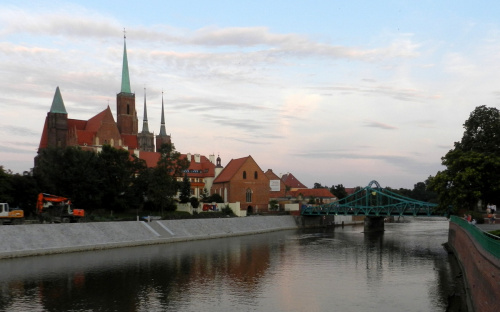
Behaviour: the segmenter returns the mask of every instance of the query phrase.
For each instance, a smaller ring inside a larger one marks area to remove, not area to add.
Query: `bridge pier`
[[[380,216],[366,216],[364,220],[364,232],[375,232],[384,231],[384,217]]]

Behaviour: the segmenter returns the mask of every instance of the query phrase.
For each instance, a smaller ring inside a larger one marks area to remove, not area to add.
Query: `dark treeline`
[[[174,197],[177,193],[181,185],[176,178],[183,175],[183,171],[188,168],[189,164],[186,159],[182,159],[173,145],[165,144],[160,149],[160,158],[155,168],[148,168],[143,160],[123,149],[115,149],[108,145],[104,145],[99,153],[85,151],[78,147],[56,148],[42,149],[36,159],[36,165],[32,172],[26,172],[22,174],[14,174],[0,166],[0,202],[7,202],[13,207],[18,207],[24,209],[26,215],[34,214],[37,194],[42,192],[70,198],[74,207],[86,209],[90,214],[93,210],[100,209],[120,212],[129,209],[145,208],[151,211],[165,212],[175,210]]]

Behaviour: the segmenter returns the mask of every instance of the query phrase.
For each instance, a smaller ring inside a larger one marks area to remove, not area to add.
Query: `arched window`
[[[251,189],[247,189],[246,192],[246,202],[252,202],[252,191]]]
[[[243,179],[246,179],[246,171],[243,171]]]
[[[258,173],[256,170],[254,173],[254,179],[258,179]]]
[[[130,107],[128,102],[127,105],[127,114],[130,114]]]

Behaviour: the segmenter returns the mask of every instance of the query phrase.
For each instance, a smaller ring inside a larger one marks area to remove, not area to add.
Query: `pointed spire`
[[[148,121],[147,116],[146,98],[146,88],[144,88],[144,111],[143,126],[142,133],[149,133]]]
[[[159,135],[161,136],[165,136],[167,135],[166,133],[165,126],[164,109],[163,94],[163,90],[162,93],[162,103],[161,120],[161,126]]]
[[[126,39],[125,28],[124,31],[124,45],[123,60],[122,73],[121,92],[126,93],[131,93],[130,82],[128,66],[127,52],[126,49]]]
[[[67,114],[65,107],[60,91],[59,87],[57,86],[53,100],[50,110],[51,113],[60,113]]]

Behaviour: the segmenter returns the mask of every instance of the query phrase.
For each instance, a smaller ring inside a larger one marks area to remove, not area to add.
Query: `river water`
[[[385,233],[365,234],[362,226],[349,226],[332,229],[294,230],[238,237],[57,255],[0,260],[0,311],[18,312],[53,311],[276,311],[426,311],[446,311],[448,295],[452,292],[457,273],[451,268],[449,256],[441,245],[447,241],[448,221],[419,222],[386,224]]]

